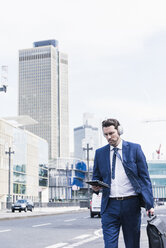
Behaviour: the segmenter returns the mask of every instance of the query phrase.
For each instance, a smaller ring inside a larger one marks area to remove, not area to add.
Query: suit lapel
[[[110,145],[108,144],[105,148],[105,153],[106,165],[109,172],[110,174]]]
[[[122,146],[122,150],[123,162],[126,163],[127,163],[128,159],[128,151],[129,147],[127,142],[123,140]]]

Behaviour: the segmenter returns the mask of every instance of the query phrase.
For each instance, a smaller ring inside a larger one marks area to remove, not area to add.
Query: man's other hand
[[[93,191],[97,192],[101,189],[103,188],[99,186],[92,186]]]
[[[152,208],[146,212],[147,214],[147,216],[153,216],[154,214],[154,208]]]

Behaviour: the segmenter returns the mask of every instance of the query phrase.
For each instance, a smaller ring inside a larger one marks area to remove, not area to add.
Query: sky
[[[156,156],[156,151],[161,143],[162,159],[166,158],[166,82],[166,2],[165,0],[82,0],[33,0],[26,1],[18,0],[12,1],[7,0],[5,1],[0,1],[1,10],[0,21],[0,66],[4,65],[8,65],[8,84],[7,93],[0,92],[1,117],[17,115],[18,87],[18,49],[31,48],[34,41],[51,39],[55,39],[59,41],[59,50],[68,54],[69,60],[69,108],[71,151],[73,148],[73,128],[82,125],[82,117],[84,112],[93,113],[97,119],[102,120],[106,118],[118,118],[124,129],[123,139],[133,142],[140,143],[148,160]],[[159,121],[146,123],[144,120],[165,120],[164,122]]]

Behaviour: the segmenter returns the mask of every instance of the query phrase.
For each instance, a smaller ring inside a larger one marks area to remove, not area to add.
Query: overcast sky
[[[82,116],[84,112],[94,113],[98,119],[104,119],[107,117],[113,117],[119,119],[124,128],[124,132],[123,139],[136,142],[141,144],[146,155],[149,159],[161,143],[163,158],[166,157],[166,122],[147,123],[143,123],[142,120],[149,119],[166,119],[166,9],[166,0],[160,0],[59,0],[49,0],[45,1],[33,0],[25,1],[21,0],[1,1],[0,30],[0,65],[8,65],[8,89],[6,94],[1,92],[0,103],[1,105],[0,116],[10,116],[17,115],[18,77],[18,49],[31,48],[34,41],[53,39],[59,40],[59,50],[68,54],[69,58],[69,99],[70,121],[70,135],[72,140],[73,128],[82,125]]]

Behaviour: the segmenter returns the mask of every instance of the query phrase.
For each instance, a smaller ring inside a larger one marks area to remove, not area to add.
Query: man
[[[105,245],[105,248],[118,248],[118,239],[120,227],[122,226],[123,235],[126,248],[139,248],[140,246],[141,205],[145,207],[147,211],[147,215],[149,214],[154,215],[152,188],[149,176],[146,160],[140,145],[122,140],[120,136],[123,132],[119,122],[115,119],[106,119],[102,124],[103,133],[109,144],[97,150],[96,150],[93,173],[93,180],[100,180],[110,185],[110,188],[103,188],[101,211],[101,216],[103,233]],[[91,186],[94,191],[98,192],[101,188],[97,186]]]

